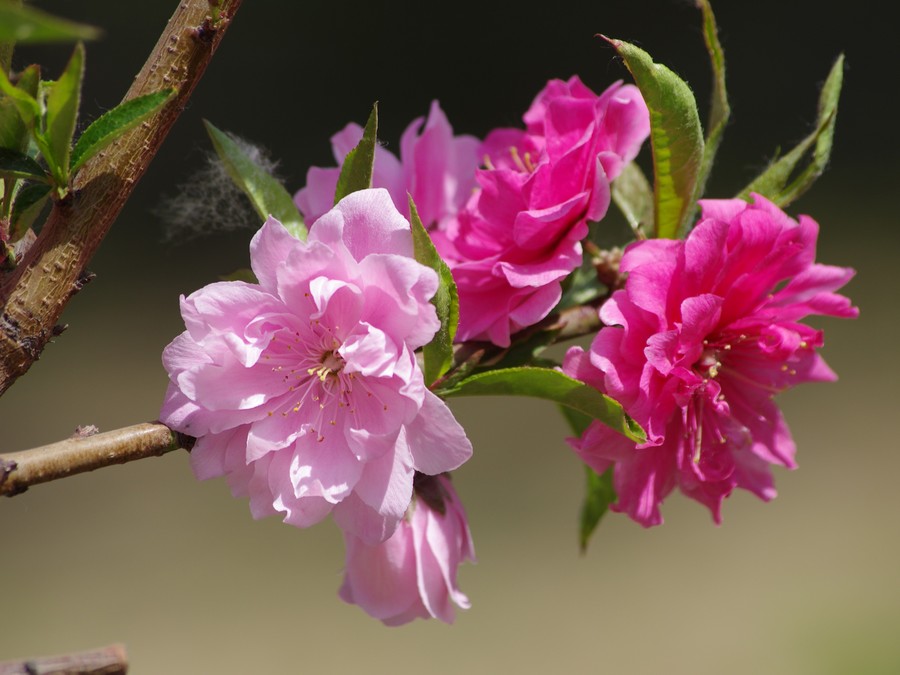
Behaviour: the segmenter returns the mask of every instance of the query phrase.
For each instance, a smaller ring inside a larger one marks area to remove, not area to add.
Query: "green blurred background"
[[[728,62],[734,114],[710,188],[712,196],[729,197],[758,171],[779,145],[787,149],[810,129],[819,85],[839,51],[847,51],[848,64],[832,168],[790,212],[811,214],[821,223],[820,261],[856,267],[860,275],[845,289],[863,311],[858,322],[826,321],[826,358],[842,378],[838,384],[803,387],[780,398],[799,446],[799,472],[776,471],[780,496],[768,506],[741,492],[729,499],[719,528],[699,505],[673,494],[664,507],[666,525],[646,531],[618,514],[604,520],[585,557],[577,551],[576,524],[582,489],[581,466],[563,441],[567,429],[550,405],[535,401],[463,400],[453,406],[477,450],[454,480],[468,510],[480,562],[461,569],[461,585],[474,604],[452,627],[429,621],[390,630],[336,598],[344,558],[339,530],[329,522],[303,532],[272,519],[254,522],[244,501],[231,499],[224,481],[196,482],[183,452],[45,485],[0,504],[0,658],[65,652],[124,641],[136,674],[299,672],[443,673],[550,672],[839,674],[900,672],[900,515],[895,484],[900,470],[897,435],[897,216],[896,65],[892,20],[857,3],[826,11],[824,3],[763,1],[716,6]],[[246,263],[250,229],[163,244],[164,226],[154,210],[201,166],[206,147],[201,117],[267,147],[291,191],[302,186],[307,167],[331,163],[328,137],[350,120],[363,122],[374,100],[380,101],[381,137],[395,152],[402,129],[437,97],[458,132],[480,135],[497,126],[514,125],[547,78],[579,74],[597,90],[628,74],[595,32],[637,42],[691,83],[705,111],[709,79],[697,14],[689,2],[642,0],[580,2],[561,0],[531,11],[469,0],[436,6],[409,2],[292,3],[246,1],[190,104],[90,267],[98,278],[70,304],[63,319],[71,326],[0,402],[1,450],[10,452],[62,439],[86,423],[107,430],[155,418],[167,382],[158,354],[182,328],[176,298]],[[104,27],[105,38],[90,45],[82,115],[86,122],[118,103],[176,4],[85,0],[69,3],[45,1],[39,7]],[[57,75],[70,50],[55,47],[19,51],[17,67],[38,59]]]

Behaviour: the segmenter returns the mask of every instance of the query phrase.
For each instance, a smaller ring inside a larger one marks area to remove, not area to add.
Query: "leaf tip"
[[[603,40],[617,50],[621,47],[622,41],[617,39],[611,38],[601,33],[597,33],[596,36]]]

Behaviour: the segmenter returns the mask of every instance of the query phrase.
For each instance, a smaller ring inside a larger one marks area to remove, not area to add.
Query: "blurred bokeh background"
[[[730,197],[780,148],[789,147],[811,129],[819,86],[840,50],[848,61],[832,166],[812,191],[789,210],[812,215],[821,223],[820,261],[856,267],[859,276],[845,289],[863,311],[858,322],[826,321],[826,358],[842,379],[835,385],[806,386],[780,398],[799,447],[800,471],[775,473],[780,496],[769,505],[737,493],[725,505],[723,526],[715,527],[702,507],[675,494],[665,504],[666,525],[646,531],[620,515],[607,516],[584,557],[577,552],[576,523],[582,488],[582,468],[563,440],[567,430],[551,405],[536,401],[462,400],[452,406],[474,440],[475,457],[456,474],[455,484],[468,509],[480,562],[461,569],[461,585],[474,604],[452,627],[429,621],[390,630],[336,598],[344,558],[340,533],[329,521],[304,532],[271,520],[254,522],[244,501],[231,499],[224,481],[195,482],[183,452],[44,485],[0,504],[0,659],[78,650],[116,642],[127,643],[134,673],[368,672],[373,673],[615,672],[819,674],[900,672],[900,534],[897,356],[898,157],[893,23],[861,3],[826,9],[824,2],[763,0],[753,3],[716,3],[734,111],[709,194]],[[85,423],[107,430],[155,418],[167,381],[158,356],[182,328],[176,298],[245,264],[251,228],[165,243],[158,207],[201,167],[207,148],[201,118],[263,145],[279,163],[279,173],[292,192],[302,186],[308,166],[331,164],[329,136],[351,120],[363,123],[374,100],[380,101],[381,139],[395,152],[404,127],[437,97],[457,132],[482,136],[492,127],[514,125],[547,79],[578,74],[597,91],[628,74],[596,32],[636,42],[689,81],[704,111],[710,83],[697,12],[689,2],[672,0],[556,1],[534,12],[502,3],[307,2],[246,2],[185,112],[90,267],[98,277],[70,304],[63,319],[71,326],[0,402],[0,441],[4,453],[60,440]],[[86,0],[70,4],[46,0],[37,6],[103,27],[104,39],[89,45],[82,113],[85,123],[117,104],[177,3]],[[57,74],[70,50],[54,47],[19,51],[15,66],[39,60]],[[210,222],[230,220],[225,212],[210,214]]]

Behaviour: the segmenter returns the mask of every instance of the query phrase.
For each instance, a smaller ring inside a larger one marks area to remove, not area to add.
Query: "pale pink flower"
[[[659,505],[675,487],[709,508],[716,523],[721,521],[721,502],[738,486],[768,501],[776,495],[769,464],[795,468],[795,445],[773,395],[803,382],[835,380],[835,375],[815,350],[823,345],[823,332],[798,322],[812,313],[851,319],[859,314],[846,297],[834,293],[854,275],[853,270],[814,263],[818,224],[804,215],[796,222],[763,197],[754,194],[752,205],[740,200],[702,200],[702,219],[685,240],[653,240],[631,244],[621,260],[621,271],[628,273],[626,285],[601,307],[600,317],[604,324],[587,354],[575,347],[568,352],[563,370],[617,399],[647,432],[648,441],[637,446],[597,422],[571,443],[583,460],[600,473],[612,465],[617,501],[612,507],[646,526],[662,523]]]
[[[440,324],[429,300],[437,289],[437,274],[415,261],[409,224],[393,205],[386,190],[373,189],[352,193],[312,225],[307,243],[293,238],[279,222],[270,217],[250,243],[251,264],[260,284],[235,281],[210,284],[180,301],[187,330],[167,346],[162,358],[171,381],[160,417],[164,424],[198,439],[190,455],[193,469],[200,479],[226,475],[235,494],[248,495],[254,517],[280,513],[286,522],[305,528],[333,512],[338,525],[373,544],[389,536],[410,504],[414,471],[432,475],[456,468],[471,456],[471,444],[445,404],[427,389],[413,351],[430,340]]]
[[[408,194],[412,196],[422,223],[429,229],[444,229],[455,226],[456,215],[475,187],[475,171],[480,162],[479,139],[466,135],[454,136],[452,128],[437,101],[433,101],[427,119],[417,118],[404,131],[400,144],[400,159],[380,145],[376,147],[372,186],[387,188],[397,209],[409,217]],[[309,224],[332,208],[340,168],[311,167],[308,172],[306,186],[295,194],[295,202]],[[363,128],[351,122],[331,138],[334,157],[339,166],[362,138]]]
[[[463,341],[471,339],[488,340],[502,346],[509,346],[511,334],[544,318],[561,298],[561,281],[579,265],[582,258],[581,241],[588,233],[588,222],[603,219],[610,202],[610,182],[618,176],[624,165],[635,157],[649,133],[649,113],[636,86],[614,83],[598,97],[575,76],[568,81],[550,80],[524,116],[527,129],[500,129],[490,133],[481,148],[488,168],[477,173],[479,188],[459,216],[459,231],[447,230],[447,241],[436,237],[438,248],[451,265],[460,296],[460,324],[456,339]]]
[[[345,602],[358,605],[369,614],[390,626],[402,625],[415,619],[434,617],[451,624],[455,616],[454,603],[465,610],[470,607],[469,599],[457,588],[457,567],[465,560],[474,561],[474,549],[464,510],[447,476],[428,477],[417,474],[416,495],[404,520],[388,540],[372,547],[346,531],[345,538],[347,550],[344,581],[338,593]]]

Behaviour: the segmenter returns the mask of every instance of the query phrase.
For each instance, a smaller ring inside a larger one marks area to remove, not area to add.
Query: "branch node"
[[[1,457],[0,458],[0,489],[1,489],[9,477],[18,467],[18,463],[13,460],[7,460]],[[26,488],[22,488],[11,493],[7,496],[13,496],[25,491]]]
[[[189,34],[196,41],[205,45],[211,45],[217,33],[218,28],[214,23],[211,17],[206,17],[201,25],[190,30]]]
[[[189,452],[191,451],[196,442],[197,438],[178,432],[174,432],[175,439],[178,446]]]
[[[82,270],[79,274],[73,285],[73,294],[78,292],[84,288],[84,286],[96,278],[96,274],[86,270]]]
[[[70,438],[77,439],[93,436],[99,433],[99,429],[96,425],[91,424],[87,425],[81,425],[77,426],[73,434]]]

